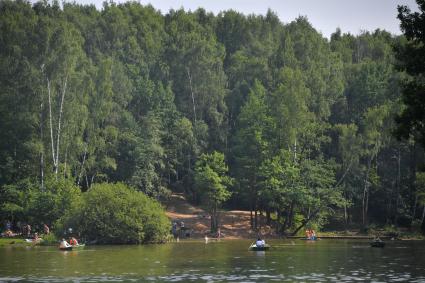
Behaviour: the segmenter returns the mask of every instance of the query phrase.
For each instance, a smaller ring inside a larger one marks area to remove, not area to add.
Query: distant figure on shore
[[[172,227],[172,233],[174,238],[176,239],[178,238],[177,227],[177,223],[175,222],[173,222]]]
[[[10,221],[8,219],[7,223],[6,221],[5,230],[12,230],[12,225]]]
[[[28,224],[27,223],[25,231],[26,233],[27,238],[29,238],[31,233],[31,226]]]
[[[41,241],[42,239],[42,237],[41,239],[36,231],[34,234],[33,243],[37,243]]]
[[[50,233],[50,230],[47,224],[44,224],[43,226],[44,230],[44,234],[47,235]]]
[[[218,239],[222,238],[222,235],[221,230],[219,227],[216,233],[216,238]]]

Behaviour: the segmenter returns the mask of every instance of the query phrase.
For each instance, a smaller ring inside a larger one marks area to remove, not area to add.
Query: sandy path
[[[198,238],[203,237],[210,231],[210,218],[208,214],[200,208],[192,206],[191,204],[187,202],[183,195],[179,194],[173,194],[170,200],[167,204],[167,209],[166,214],[171,220],[179,223],[183,221],[185,227],[192,231],[192,237]],[[220,213],[220,225],[221,231],[225,238],[229,239],[236,238],[255,238],[258,234],[258,233],[250,229],[250,211],[242,211],[234,210],[232,211],[224,211]],[[261,234],[272,236],[270,232],[270,228],[262,224]],[[264,224],[264,217],[259,221]]]

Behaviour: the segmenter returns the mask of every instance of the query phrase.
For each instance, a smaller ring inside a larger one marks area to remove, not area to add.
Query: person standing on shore
[[[44,224],[44,234],[46,235],[50,234],[50,230],[47,224]]]

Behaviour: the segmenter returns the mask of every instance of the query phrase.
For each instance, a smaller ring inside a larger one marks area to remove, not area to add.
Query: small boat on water
[[[73,250],[79,250],[84,249],[85,245],[86,244],[77,244],[79,245],[75,245],[71,246],[73,247]]]
[[[381,240],[372,240],[374,241],[370,242],[371,247],[373,247],[384,248],[385,246],[385,242]]]
[[[312,237],[310,238],[302,238],[299,240],[312,241],[316,241],[319,239],[316,237]]]
[[[59,247],[59,250],[64,251],[71,251],[73,248],[73,246],[69,246],[67,247]]]
[[[270,249],[270,245],[266,244],[263,246],[257,246],[256,244],[252,244],[249,248],[250,251],[265,251]]]
[[[79,250],[84,249],[85,245],[86,244],[81,244],[77,245],[74,245],[66,247],[59,247],[60,250],[65,251]]]

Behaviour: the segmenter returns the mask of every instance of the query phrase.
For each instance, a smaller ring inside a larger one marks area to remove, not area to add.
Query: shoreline
[[[24,241],[20,238],[0,238],[0,248],[10,247],[41,246],[58,246],[55,244],[38,244],[28,243]],[[322,236],[324,237],[319,236],[317,240],[361,240],[368,241],[373,240],[374,237],[368,236]],[[237,237],[234,236],[230,237],[224,237],[219,239],[215,238],[208,238],[209,243],[213,242],[228,241],[238,241],[242,240],[251,241],[254,239],[251,237]],[[388,236],[379,237],[386,241],[394,242],[399,241],[425,241],[425,238],[415,238],[411,237],[409,238],[403,237],[395,239]],[[308,241],[305,237],[298,236],[280,237],[273,236],[269,237],[265,236],[265,240],[299,240]],[[163,244],[180,242],[185,243],[194,241],[199,242],[204,242],[206,238],[200,237],[192,237],[176,240],[171,240]],[[139,244],[127,244],[130,245],[141,245]],[[104,244],[107,245],[115,245],[113,244]]]
[[[376,237],[373,236],[363,235],[354,236],[350,235],[342,236],[344,235],[338,236],[322,236],[318,235],[318,240],[326,239],[327,240],[372,240]],[[425,238],[415,237],[400,237],[396,238],[389,236],[380,236],[381,240],[396,241],[425,241]],[[284,237],[271,235],[263,235],[263,238],[271,240],[288,240],[292,239],[301,240],[307,240],[306,237],[300,236],[288,236]],[[209,242],[210,241],[235,240],[251,240],[257,237],[231,236],[229,237],[223,237],[219,239],[211,237],[212,238],[208,237]],[[197,240],[204,239],[204,237],[193,236],[188,238],[179,239],[179,241],[184,241]]]

